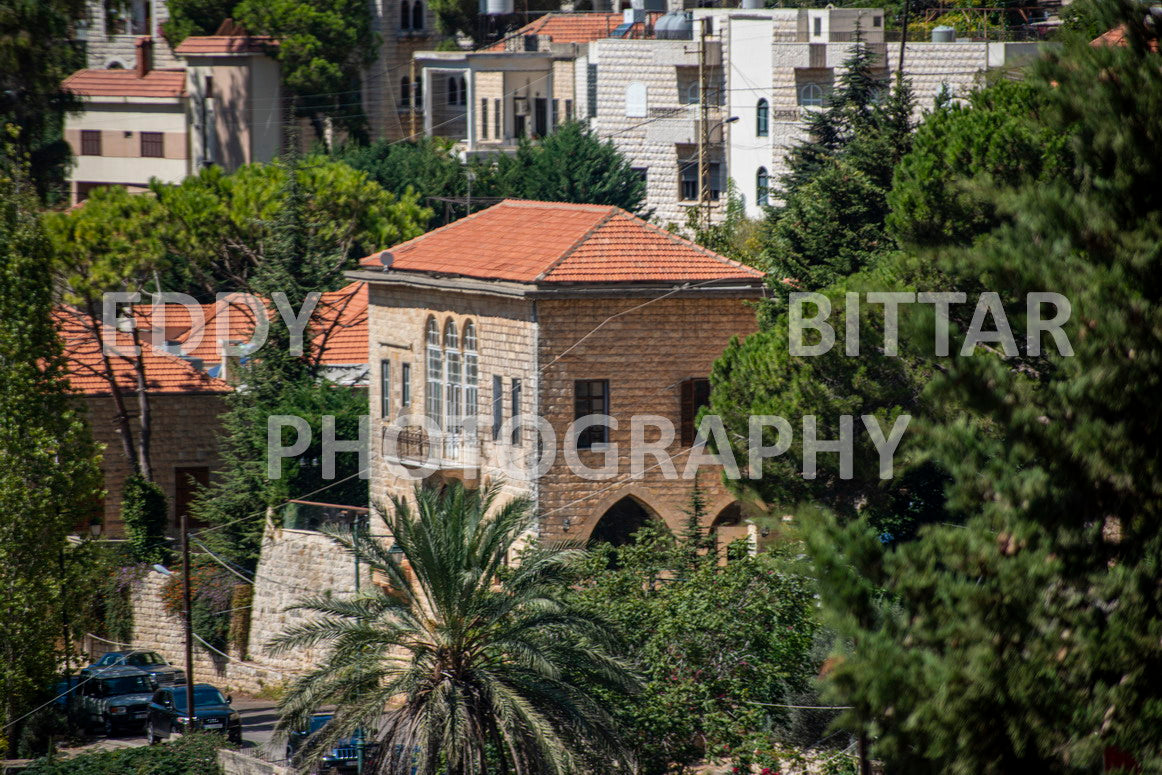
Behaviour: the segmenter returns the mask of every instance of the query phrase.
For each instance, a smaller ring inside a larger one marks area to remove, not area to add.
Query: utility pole
[[[361,586],[359,548],[358,542],[360,538],[363,518],[358,512],[353,512],[353,523],[354,529],[352,542],[354,561],[354,582],[356,598],[359,594]],[[357,775],[362,775],[364,771],[365,745],[363,729],[359,727],[355,732],[357,759],[356,769]]]
[[[190,560],[188,515],[184,510],[180,520],[182,555],[182,577],[185,639],[186,683],[186,701],[189,721],[187,729],[193,729],[196,717],[194,701],[193,632],[192,626],[191,599]]]
[[[701,17],[700,24],[698,55],[699,69],[699,120],[698,165],[699,222],[704,229],[709,225],[709,210],[710,204],[708,147],[710,142],[709,105],[707,98],[709,89],[709,69],[707,65],[707,42],[709,17]]]

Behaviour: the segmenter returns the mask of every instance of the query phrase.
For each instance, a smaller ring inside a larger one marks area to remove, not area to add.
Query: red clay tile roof
[[[336,291],[323,293],[312,316],[313,347],[317,348],[319,362],[326,365],[349,365],[366,364],[368,360],[368,320],[367,315],[368,293],[366,283],[358,281]],[[194,345],[186,354],[211,365],[222,361],[218,324],[225,325],[225,336],[232,344],[245,344],[253,338],[256,312],[242,300],[227,297],[215,303],[202,305],[203,322],[198,321],[190,327],[188,314],[181,310],[166,314],[166,328],[175,335],[173,340],[187,346]],[[268,311],[272,316],[278,313],[272,308]]]
[[[389,249],[393,257],[391,271],[409,271],[531,283],[599,283],[707,280],[759,280],[764,273],[730,260],[612,206],[509,200]],[[379,252],[360,261],[363,267],[377,269],[381,267]]]
[[[1109,30],[1093,40],[1090,44],[1092,46],[1126,46],[1126,27],[1123,25]],[[1148,47],[1151,51],[1159,52],[1159,41],[1155,39],[1149,42]]]
[[[266,53],[272,48],[278,45],[277,41],[269,36],[237,36],[216,35],[212,36],[191,36],[182,41],[173,52],[178,55],[247,54],[253,53],[260,54]]]
[[[608,37],[623,22],[623,13],[549,13],[513,32],[504,39],[482,49],[484,51],[508,51],[507,42],[515,39],[520,40],[527,35],[547,35],[552,43],[585,43]],[[640,37],[642,25],[635,25],[633,37]]]
[[[144,78],[138,76],[136,70],[128,69],[110,69],[98,70],[79,70],[67,78],[61,86],[66,90],[82,96],[95,97],[105,96],[122,97],[142,97],[175,98],[184,96],[186,85],[186,71],[182,69],[151,70]]]
[[[68,369],[68,380],[74,390],[85,395],[108,395],[111,391],[106,379],[100,345],[84,314],[74,308],[62,307],[53,313],[62,341]],[[152,393],[166,394],[201,393],[223,393],[231,391],[228,384],[198,371],[193,365],[179,357],[158,351],[146,344],[141,348],[148,390]],[[110,360],[119,387],[125,391],[135,391],[134,359],[110,354]],[[131,346],[127,335],[118,336],[117,345],[123,348]]]

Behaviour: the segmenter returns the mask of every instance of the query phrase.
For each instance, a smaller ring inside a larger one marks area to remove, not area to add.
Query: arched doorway
[[[589,544],[609,543],[615,546],[621,546],[629,543],[633,534],[642,527],[653,521],[659,521],[657,516],[638,500],[631,496],[625,496],[615,503],[601,516],[590,535]]]
[[[749,532],[748,526],[745,522],[741,502],[735,501],[722,508],[711,523],[710,531],[714,538],[718,557],[725,560],[727,547],[732,543],[741,539],[747,539]]]

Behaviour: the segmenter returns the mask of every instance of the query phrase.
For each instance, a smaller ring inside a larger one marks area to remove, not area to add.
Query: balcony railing
[[[433,432],[423,426],[409,425],[401,428],[385,427],[381,439],[381,454],[386,459],[407,465],[420,466],[432,466],[439,469],[458,468],[475,468],[479,462],[479,437],[472,431],[466,428]]]

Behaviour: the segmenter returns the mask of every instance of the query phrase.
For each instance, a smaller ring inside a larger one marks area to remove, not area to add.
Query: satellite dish
[[[384,269],[390,269],[394,261],[394,255],[389,251],[385,250],[380,253],[379,260]]]

